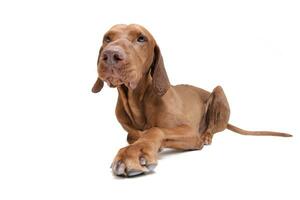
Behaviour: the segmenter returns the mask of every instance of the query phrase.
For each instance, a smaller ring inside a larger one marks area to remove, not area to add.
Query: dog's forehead
[[[122,24],[117,24],[112,27],[107,31],[106,35],[109,34],[115,35],[116,36],[120,35],[125,36],[123,35],[132,36],[138,36],[142,34],[148,37],[148,39],[150,39],[154,40],[152,35],[151,34],[147,29],[140,25],[136,24],[128,24],[130,25]]]

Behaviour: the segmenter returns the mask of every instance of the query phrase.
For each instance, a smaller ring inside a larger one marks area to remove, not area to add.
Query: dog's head
[[[158,46],[152,35],[144,27],[135,24],[127,25],[114,25],[104,36],[102,45],[100,49],[97,64],[98,77],[93,87],[92,91],[96,93],[102,89],[104,80],[110,87],[116,87],[123,84],[130,89],[134,90],[143,78],[150,73],[152,80],[153,91],[158,95],[161,96],[166,93],[170,85],[164,66],[163,60]]]

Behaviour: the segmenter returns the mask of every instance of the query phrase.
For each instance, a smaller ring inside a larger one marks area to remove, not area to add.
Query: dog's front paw
[[[155,147],[155,146],[150,143],[144,142],[137,142],[121,149],[120,149],[114,160],[112,164],[112,171],[115,175],[120,176],[128,176],[128,177],[142,174],[153,171],[157,164],[157,151],[158,151]]]

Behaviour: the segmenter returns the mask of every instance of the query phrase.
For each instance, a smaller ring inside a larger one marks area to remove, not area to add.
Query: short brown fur
[[[202,149],[203,145],[207,144],[211,144],[212,138],[215,133],[225,130],[226,128],[238,133],[246,135],[263,135],[282,136],[287,137],[292,135],[284,133],[260,131],[246,131],[229,124],[230,109],[225,95],[221,86],[217,86],[211,93],[202,89],[188,85],[180,85],[172,86],[169,81],[164,65],[163,59],[159,48],[152,35],[143,27],[139,25],[132,24],[130,25],[115,25],[105,34],[102,46],[100,50],[97,64],[98,68],[98,77],[92,90],[94,92],[98,92],[102,89],[104,80],[110,87],[117,87],[119,95],[116,110],[116,115],[123,128],[129,133],[127,138],[129,145],[119,150],[112,164],[112,169],[114,174],[124,176],[132,176],[153,170],[157,163],[157,156],[160,149],[165,148],[171,148],[183,150],[189,150]]]

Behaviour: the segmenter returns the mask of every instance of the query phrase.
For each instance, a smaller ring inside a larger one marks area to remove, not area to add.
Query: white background
[[[300,26],[299,1],[282,0],[222,1],[115,1],[111,0],[101,1],[27,1],[1,0],[0,5],[0,138],[0,199],[43,199],[150,199],[245,199],[299,199],[299,154],[300,150],[299,137],[299,108]],[[96,78],[96,61],[103,33],[115,23],[140,23],[152,32],[161,49],[170,80],[174,84],[187,83],[211,90],[218,84],[223,86],[231,107],[231,123],[246,129],[284,131],[294,134],[294,138],[256,137],[248,137],[225,131],[216,135],[211,146],[205,148],[201,151],[179,153],[171,151],[164,152],[160,157],[156,173],[136,178],[125,179],[112,176],[109,166],[118,149],[126,145],[126,135],[117,121],[114,114],[117,95],[116,90],[105,87],[100,94],[92,94],[90,90]]]

